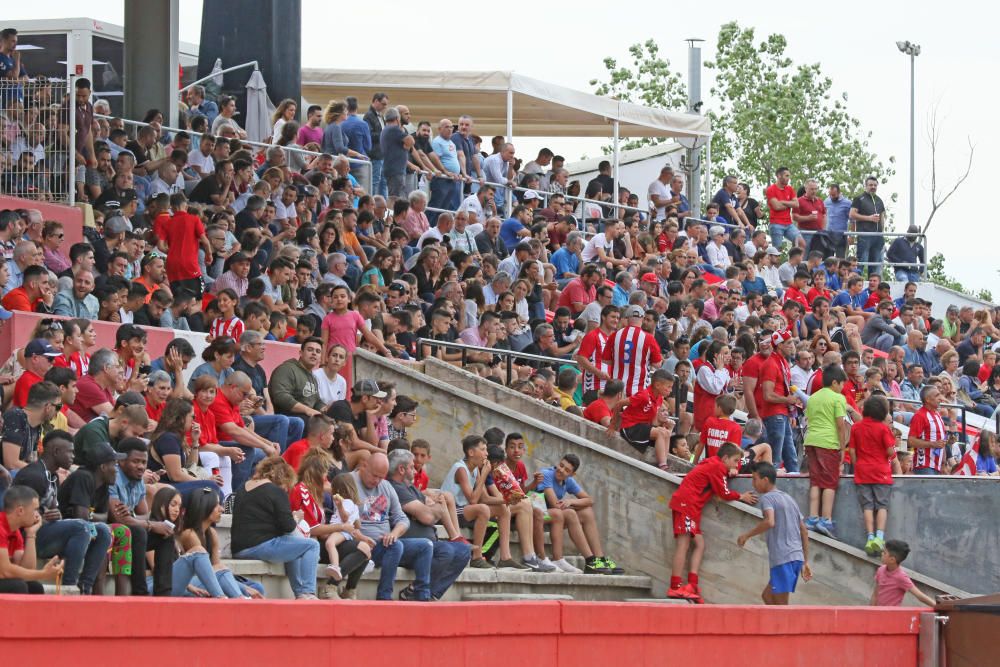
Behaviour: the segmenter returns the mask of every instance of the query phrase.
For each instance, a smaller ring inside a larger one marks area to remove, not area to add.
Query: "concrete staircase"
[[[540,573],[510,569],[486,569],[466,568],[443,598],[447,601],[545,600],[560,599],[595,601],[618,601],[647,598],[651,595],[652,581],[649,576],[625,575],[614,576],[558,573]],[[291,598],[292,594],[282,565],[258,560],[235,559],[231,557],[230,546],[231,515],[224,515],[216,528],[220,538],[223,560],[233,573],[260,582],[264,587],[267,598]],[[358,599],[375,599],[380,570],[363,575],[358,591]],[[410,569],[400,568],[397,572],[394,595],[411,583],[414,575]],[[327,581],[324,564],[317,569],[318,590],[322,593]],[[522,555],[515,531],[511,538],[512,557],[519,560]],[[566,555],[567,560],[583,570],[583,557],[578,555]]]

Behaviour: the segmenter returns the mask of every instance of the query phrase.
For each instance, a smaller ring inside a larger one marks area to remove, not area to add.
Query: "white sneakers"
[[[547,558],[543,561],[543,563],[554,566],[559,572],[574,574],[581,574],[582,570],[572,565],[563,558],[553,561]]]

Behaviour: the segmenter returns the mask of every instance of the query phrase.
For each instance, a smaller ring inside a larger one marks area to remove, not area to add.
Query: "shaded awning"
[[[476,133],[484,137],[507,134],[507,92],[511,92],[513,107],[513,136],[574,137],[609,137],[613,135],[612,122],[618,120],[620,137],[708,137],[711,131],[709,119],[702,116],[658,110],[578,91],[510,72],[454,72],[329,69],[302,69],[302,97],[311,103],[325,105],[328,100],[352,95],[358,98],[361,111],[365,110],[375,92],[386,92],[392,104],[404,104],[410,109],[412,121],[427,120],[434,124],[446,117],[457,122],[458,116],[468,114],[474,118]]]

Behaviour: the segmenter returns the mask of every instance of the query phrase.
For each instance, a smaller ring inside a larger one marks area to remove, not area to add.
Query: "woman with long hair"
[[[280,102],[272,115],[271,119],[273,126],[271,138],[271,143],[277,143],[282,134],[283,126],[287,123],[294,122],[297,111],[297,103],[289,97]]]
[[[176,541],[176,532],[181,525],[181,518],[183,511],[182,495],[173,487],[168,486],[159,489],[150,502],[150,512],[149,517],[151,521],[168,522],[175,527],[175,534],[168,536],[163,536],[150,530],[147,539],[146,563],[147,569],[147,588],[156,596],[169,596],[172,592],[172,567],[178,556]]]
[[[276,456],[265,459],[258,464],[253,476],[236,494],[232,526],[232,551],[235,558],[264,560],[270,562],[282,563],[296,599],[316,599],[316,571],[320,555],[319,543],[298,528],[298,523],[304,519],[304,513],[300,510],[293,512],[289,502],[289,493],[297,482],[295,471],[281,458]]]
[[[723,341],[714,340],[708,345],[702,357],[694,362],[696,373],[694,387],[694,427],[699,433],[706,419],[713,416],[716,397],[725,392],[730,381],[730,375],[726,367],[729,362],[730,349]]]
[[[394,276],[393,266],[395,261],[391,252],[386,248],[379,248],[373,255],[368,264],[364,267],[364,271],[361,277],[360,285],[365,286],[370,285],[376,289],[381,295],[388,291],[388,286],[392,283]]]
[[[318,382],[320,398],[327,407],[334,402],[345,399],[347,392],[346,380],[340,373],[347,361],[347,350],[343,345],[334,344],[326,352],[326,362],[320,367],[313,370],[313,374]]]
[[[185,495],[197,489],[208,488],[220,495],[221,477],[215,476],[210,479],[202,479],[196,471],[198,460],[197,445],[192,445],[190,441],[197,443],[200,437],[200,427],[194,424],[194,418],[192,402],[184,398],[172,398],[167,401],[160,419],[150,438],[150,452],[148,468],[154,472],[165,470],[163,481],[172,485]]]
[[[194,370],[188,383],[188,389],[193,392],[195,380],[203,375],[210,375],[215,378],[219,386],[223,385],[225,381],[234,371],[232,367],[240,346],[232,336],[220,336],[213,339],[209,345],[202,353],[203,362]]]
[[[469,280],[465,285],[463,317],[463,324],[461,329],[473,327],[478,327],[481,316],[486,310],[486,300],[482,285],[479,281],[473,280]]]
[[[215,414],[211,409],[217,394],[218,386],[214,377],[210,375],[202,375],[195,381],[193,389],[194,399],[192,403],[195,424],[199,426],[198,454],[201,465],[213,474],[218,474],[222,481],[221,486],[223,497],[228,497],[232,492],[233,465],[243,462],[245,454],[241,448],[236,446],[223,446],[220,442]]]
[[[174,562],[172,570],[172,596],[183,596],[197,577],[196,585],[207,590],[210,597],[244,598],[244,593],[230,570],[221,563],[219,538],[214,526],[220,520],[223,509],[216,494],[205,489],[191,493],[189,497],[177,538],[182,553]]]
[[[297,136],[300,128],[300,124],[293,120],[289,120],[281,127],[280,132],[274,142],[276,145],[287,149],[300,149],[298,150],[284,150],[285,162],[289,170],[296,173],[301,173],[306,170],[307,164],[307,154],[300,151],[304,148],[297,143]]]

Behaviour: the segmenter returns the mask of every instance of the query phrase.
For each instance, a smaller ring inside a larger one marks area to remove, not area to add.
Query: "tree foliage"
[[[793,183],[815,177],[820,183],[839,182],[847,195],[860,191],[864,178],[874,174],[883,184],[894,172],[892,156],[886,165],[869,148],[870,133],[864,131],[859,121],[847,112],[847,94],[833,95],[831,80],[822,74],[819,64],[796,65],[785,54],[787,41],[783,35],[772,34],[757,42],[754,29],[740,27],[735,21],[722,26],[718,36],[715,59],[705,64],[715,71],[715,83],[711,89],[713,101],[710,113],[715,134],[712,145],[713,176],[719,178],[732,171],[753,185],[761,187],[773,182],[774,172],[779,166],[787,166],[792,172]]]
[[[659,46],[652,38],[643,43],[632,44],[629,50],[631,66],[619,66],[618,61],[611,57],[606,57],[603,62],[607,73],[607,80],[591,79],[589,84],[594,87],[595,94],[654,108],[670,110],[685,110],[687,103],[687,89],[680,75],[671,69],[670,61],[659,56]],[[657,137],[632,139],[621,143],[621,150],[630,150],[644,146],[662,143],[666,139]],[[605,147],[605,153],[610,152],[611,147]]]

